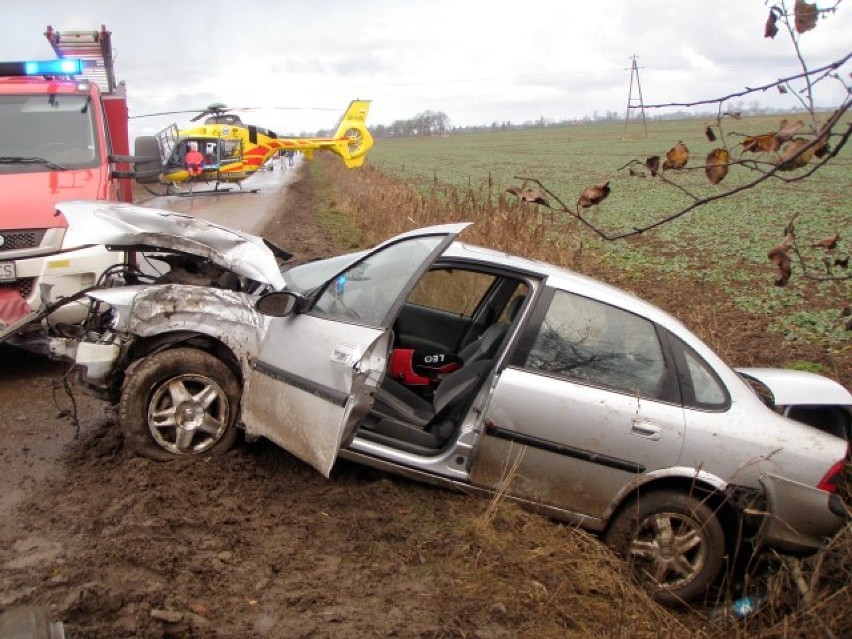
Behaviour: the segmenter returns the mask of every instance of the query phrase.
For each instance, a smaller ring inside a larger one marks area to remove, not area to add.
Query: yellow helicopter
[[[370,104],[368,100],[353,100],[340,120],[333,137],[282,137],[268,129],[245,123],[231,109],[220,103],[210,105],[193,118],[192,123],[206,117],[203,124],[192,128],[180,129],[174,124],[153,136],[142,136],[135,139],[135,157],[151,159],[137,164],[137,181],[143,184],[165,184],[169,194],[181,183],[201,181],[216,184],[211,191],[197,191],[193,194],[230,192],[228,188],[219,189],[221,184],[236,183],[243,193],[241,182],[263,167],[275,155],[298,151],[310,160],[316,150],[330,151],[340,156],[347,167],[354,168],[362,165],[369,150],[373,145],[373,139],[365,124]],[[197,152],[189,158],[193,160],[188,164],[187,154]],[[159,171],[155,165],[159,157]]]

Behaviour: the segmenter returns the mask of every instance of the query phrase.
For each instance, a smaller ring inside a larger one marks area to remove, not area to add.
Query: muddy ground
[[[577,608],[554,611],[553,584],[564,584],[565,574],[550,574],[540,548],[531,548],[515,565],[480,555],[479,546],[451,524],[464,514],[485,511],[483,500],[418,485],[340,461],[329,481],[278,448],[263,441],[240,445],[222,458],[158,464],[129,454],[107,406],[78,393],[74,402],[61,385],[62,366],[7,348],[0,350],[0,425],[0,486],[9,487],[0,497],[0,611],[19,604],[45,605],[64,624],[68,639],[128,637],[434,637],[508,638],[513,637],[632,636],[639,627],[649,636],[691,635],[677,624],[656,626],[654,609],[639,613],[627,606],[644,605],[605,561],[598,566],[594,540],[584,540],[571,551],[577,564],[590,557],[584,576],[570,584],[577,595]],[[265,234],[307,259],[335,253],[334,243],[317,227],[311,181],[305,173],[282,198],[280,210],[287,212],[267,226]],[[496,591],[476,591],[445,570],[456,558],[504,586]],[[556,529],[555,524],[524,521],[518,530]],[[612,571],[616,582],[600,579]]]
[[[132,637],[480,637],[484,639],[521,636],[502,602],[461,601],[448,586],[430,577],[429,554],[412,533],[448,520],[455,509],[483,509],[482,501],[414,484],[340,461],[330,481],[267,441],[241,445],[224,457],[201,462],[158,464],[128,453],[109,407],[80,393],[69,397],[62,384],[63,366],[14,349],[0,347],[0,425],[4,431],[0,450],[0,514],[0,611],[21,604],[47,606],[53,619],[62,621],[69,639]],[[298,252],[300,260],[334,254],[334,245],[317,226],[310,181],[301,180],[282,196],[282,216],[265,228],[265,235]],[[454,536],[449,532],[443,544],[452,545]]]

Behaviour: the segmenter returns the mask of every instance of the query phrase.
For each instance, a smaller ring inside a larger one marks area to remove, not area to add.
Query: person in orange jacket
[[[185,161],[187,168],[190,177],[199,177],[202,173],[202,167],[204,159],[202,155],[195,144],[191,144],[189,150],[186,154]]]

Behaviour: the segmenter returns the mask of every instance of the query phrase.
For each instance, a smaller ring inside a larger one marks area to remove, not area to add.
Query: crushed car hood
[[[286,286],[274,253],[260,237],[217,225],[198,218],[168,211],[126,204],[79,200],[60,203],[57,208],[68,222],[69,230],[65,240],[84,245],[102,245],[139,250],[173,251],[202,257],[234,273],[271,286],[278,291]]]
[[[833,380],[820,375],[804,371],[789,369],[761,368],[737,368],[736,371],[742,375],[755,379],[767,387],[773,395],[775,406],[812,406],[831,405],[852,407],[852,395],[844,386]]]

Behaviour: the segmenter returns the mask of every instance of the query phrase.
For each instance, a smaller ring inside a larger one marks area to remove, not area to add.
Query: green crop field
[[[778,318],[775,328],[791,338],[837,346],[848,342],[840,312],[850,299],[850,280],[825,284],[805,280],[796,267],[790,284],[784,288],[773,286],[774,271],[765,254],[782,239],[785,225],[796,214],[796,236],[810,266],[822,269],[823,253],[810,247],[811,242],[839,233],[841,238],[834,258],[852,253],[852,150],[848,147],[828,165],[806,180],[790,183],[772,179],[738,195],[698,208],[675,221],[634,239],[605,242],[586,231],[587,242],[596,244],[615,268],[638,268],[680,273],[699,282],[712,282],[730,290],[735,302],[749,312],[768,313]],[[617,170],[635,158],[643,162],[650,155],[662,156],[680,140],[690,149],[689,170],[665,174],[702,198],[753,180],[758,174],[743,167],[734,167],[723,182],[715,187],[704,177],[704,157],[721,143],[708,141],[703,131],[712,120],[691,119],[672,121],[649,121],[647,138],[640,123],[585,124],[538,129],[461,134],[443,137],[378,140],[369,161],[387,173],[410,180],[427,190],[444,184],[473,189],[481,197],[495,197],[508,187],[522,184],[514,176],[536,177],[571,207],[585,188],[608,180],[612,193],[599,207],[583,210],[591,220],[612,232],[628,230],[676,212],[692,201],[678,189],[655,179],[630,176],[627,169]],[[778,130],[781,116],[724,120],[725,132],[734,159],[740,158],[740,137]],[[751,158],[770,160],[768,156],[747,155]],[[836,269],[835,275],[850,272]]]

